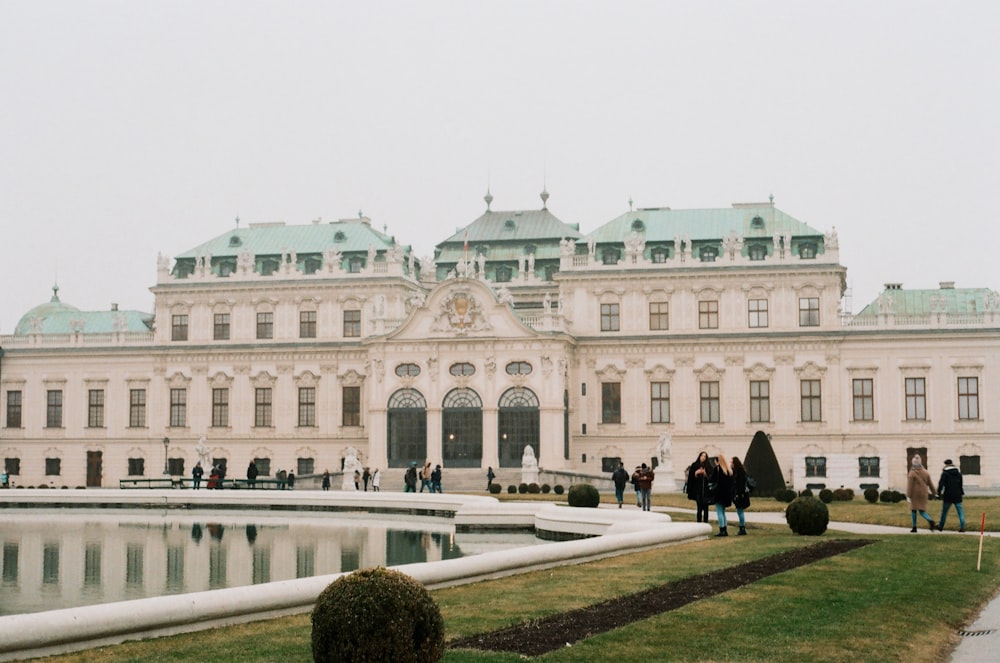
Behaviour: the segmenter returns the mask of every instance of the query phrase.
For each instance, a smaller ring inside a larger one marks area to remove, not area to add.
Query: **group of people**
[[[728,536],[728,524],[726,509],[732,506],[736,510],[739,526],[738,535],[746,535],[745,511],[750,505],[750,494],[753,483],[739,457],[732,457],[731,462],[721,455],[710,459],[706,451],[701,451],[696,461],[687,468],[686,493],[689,499],[696,503],[696,517],[698,522],[708,522],[708,506],[714,504],[719,528],[718,536],[723,537]]]
[[[410,466],[404,476],[404,492],[416,492],[417,479],[419,474],[421,494],[426,488],[431,493],[442,493],[442,468],[440,464],[433,466],[430,460],[426,460],[424,465],[418,472],[416,462],[411,462]]]
[[[959,521],[959,532],[965,532],[966,523],[962,503],[964,492],[962,475],[951,459],[946,459],[937,486],[933,484],[931,476],[924,467],[922,459],[918,453],[911,460],[911,466],[907,476],[907,486],[906,493],[911,512],[911,532],[917,532],[917,514],[927,521],[931,531],[943,531],[949,509],[954,505]],[[927,511],[928,501],[934,497],[939,497],[943,504],[940,518],[937,524]]]
[[[221,489],[226,475],[226,469],[224,465],[216,464],[211,469],[207,482],[207,488],[212,489]],[[192,470],[192,489],[199,489],[205,473],[202,465],[199,460]]]

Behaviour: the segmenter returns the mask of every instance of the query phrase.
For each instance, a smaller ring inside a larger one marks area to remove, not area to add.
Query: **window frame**
[[[715,380],[699,381],[699,422],[703,424],[716,424],[721,423],[721,386],[719,381]]]
[[[105,412],[105,390],[101,389],[88,389],[87,422],[87,428],[104,428]]]
[[[620,303],[615,302],[600,303],[600,332],[616,332],[620,331]]]
[[[254,428],[273,428],[273,389],[270,387],[254,387]]]
[[[601,404],[602,424],[621,424],[621,382],[601,382]]]
[[[169,427],[174,428],[185,428],[187,424],[186,416],[187,388],[170,388],[169,393],[170,400],[169,407]]]
[[[927,421],[927,404],[926,399],[927,393],[925,377],[904,377],[905,411],[905,417],[906,421]]]
[[[298,427],[303,427],[314,428],[316,425],[316,387],[298,387]]]
[[[23,392],[20,390],[6,390],[6,397],[5,428],[19,429],[23,427]]]
[[[820,326],[820,298],[816,296],[799,297],[799,327],[816,327]]]
[[[770,423],[770,380],[751,380],[749,383],[749,394],[750,410],[749,414],[751,423]]]
[[[649,310],[649,331],[665,331],[669,330],[669,302],[661,301],[651,301],[648,306]]]
[[[256,314],[256,339],[263,340],[269,340],[274,338],[274,315],[273,311],[258,311]]]
[[[874,378],[852,378],[852,411],[853,421],[858,422],[871,422],[875,420],[874,413]]]
[[[978,376],[958,376],[957,381],[958,410],[957,412],[959,420],[970,421],[976,421],[980,420],[979,393],[979,381]]]
[[[129,428],[147,428],[146,422],[147,420],[146,414],[147,396],[146,389],[129,389]]]
[[[299,312],[299,338],[309,338],[313,339],[317,338],[317,310],[303,310]]]
[[[719,300],[698,300],[698,319],[699,329],[718,329],[720,320],[719,317]]]
[[[361,427],[361,388],[358,386],[350,386],[344,385],[341,390],[342,402],[342,426],[347,427]]]
[[[231,336],[231,318],[230,313],[215,313],[213,316],[213,340],[230,340]]]
[[[804,458],[805,472],[805,476],[808,478],[818,477],[823,478],[827,477],[827,458],[824,456],[807,456]]]
[[[822,387],[821,380],[817,379],[802,379],[800,382],[800,421],[804,423],[816,423],[822,421]]]
[[[361,309],[345,309],[343,312],[343,336],[346,338],[361,338]]]
[[[769,328],[769,301],[765,298],[754,298],[748,300],[748,328]]]
[[[670,423],[670,382],[666,381],[655,381],[650,383],[650,423]]]
[[[212,387],[212,428],[229,428],[229,423],[230,389],[227,387]]]
[[[63,390],[59,389],[50,389],[46,391],[46,428],[63,428]]]
[[[189,318],[187,314],[173,314],[171,317],[171,341],[187,341],[189,338]]]

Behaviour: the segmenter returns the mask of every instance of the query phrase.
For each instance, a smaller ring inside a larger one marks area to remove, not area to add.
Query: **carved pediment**
[[[432,329],[434,331],[451,331],[460,335],[464,335],[470,331],[491,330],[492,326],[487,318],[479,301],[467,288],[455,288],[440,303]]]

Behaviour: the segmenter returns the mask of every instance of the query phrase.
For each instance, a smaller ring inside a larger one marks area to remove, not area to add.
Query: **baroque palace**
[[[483,215],[437,245],[433,259],[421,259],[363,217],[310,225],[258,224],[235,228],[171,259],[158,257],[154,311],[82,311],[53,297],[23,315],[13,335],[0,337],[0,456],[14,486],[117,486],[120,479],[189,475],[200,454],[238,478],[252,459],[265,477],[287,469],[302,477],[339,469],[351,454],[384,473],[383,486],[398,490],[403,468],[428,459],[445,467],[446,477],[482,477],[487,467],[515,476],[530,445],[543,472],[603,476],[619,458],[629,467],[658,459],[667,438],[674,463],[659,469],[657,488],[681,487],[684,468],[703,448],[711,454],[743,455],[757,430],[767,433],[788,483],[795,487],[902,488],[910,456],[919,452],[932,471],[952,457],[973,490],[1000,486],[1000,413],[992,411],[1000,381],[1000,296],[988,288],[907,289],[893,283],[856,315],[841,312],[847,269],[839,263],[837,232],[820,232],[767,203],[735,204],[728,208],[683,210],[664,208],[630,210],[588,234],[552,215],[543,191],[541,210],[494,211],[489,193]]]

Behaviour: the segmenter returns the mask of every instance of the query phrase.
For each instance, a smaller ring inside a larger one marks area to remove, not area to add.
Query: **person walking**
[[[407,470],[404,476],[404,492],[416,492],[417,473],[416,462],[411,462],[410,466]]]
[[[966,524],[962,502],[964,493],[962,475],[958,468],[954,466],[952,459],[945,459],[944,466],[937,488],[937,494],[943,501],[941,516],[937,527],[939,531],[943,531],[949,509],[954,505],[959,521],[959,532],[964,532]]]
[[[490,492],[493,481],[496,477],[496,476],[492,467],[493,466],[489,466],[487,472],[487,491]]]
[[[935,491],[930,475],[923,466],[921,457],[915,454],[911,461],[911,468],[908,474],[906,495],[910,505],[911,513],[912,533],[917,533],[917,512],[928,522],[931,532],[935,531],[936,526],[934,521],[926,511],[929,498]]]
[[[711,490],[719,527],[719,531],[716,536],[723,537],[728,536],[727,521],[725,509],[732,505],[734,484],[732,471],[725,457],[721,455],[717,457],[717,463],[711,475],[711,482],[715,484],[714,490]]]
[[[372,479],[371,477],[372,484],[372,488],[373,492],[380,492],[380,481],[381,477],[378,468],[375,468],[372,474]]]
[[[706,451],[700,451],[697,460],[688,467],[686,489],[688,499],[696,502],[696,521],[708,523],[708,506],[710,499],[708,488],[709,476],[711,468]]]
[[[368,467],[364,467],[362,475],[362,479],[364,491],[367,492],[368,490],[369,484],[371,477],[371,475]]]
[[[653,470],[643,463],[640,470],[638,479],[641,497],[641,507],[643,511],[650,511],[651,507],[651,490],[655,476]]]
[[[442,493],[442,469],[440,464],[437,464],[435,468],[431,473],[430,477],[431,481],[430,483],[431,493]]]
[[[734,456],[731,465],[733,480],[733,504],[737,513],[739,524],[739,529],[737,535],[746,535],[745,509],[749,508],[750,504],[750,492],[749,477],[742,463],[739,458]]]
[[[618,503],[618,507],[622,509],[624,492],[626,486],[630,478],[627,470],[625,470],[623,462],[619,462],[611,477],[615,487],[615,495]]]
[[[636,494],[637,507],[641,508],[642,504],[641,497],[641,490],[639,482],[639,475],[641,470],[641,466],[636,466],[636,467],[630,478],[631,483]]]
[[[426,487],[430,492],[434,491],[431,487],[431,462],[426,459],[425,464],[420,472],[420,478],[421,484],[419,493],[423,493]]]
[[[325,470],[322,476],[322,480],[321,485],[323,491],[329,491],[331,484],[330,474],[328,470]]]
[[[194,467],[192,471],[192,485],[193,489],[199,489],[204,474],[204,470],[200,461],[198,461]]]
[[[258,475],[258,470],[255,462],[251,460],[248,466],[246,475],[247,479],[248,487],[252,489],[255,488],[255,482]]]
[[[362,477],[360,470],[355,469],[353,478],[355,489],[356,491],[360,492],[361,488],[360,484]]]

